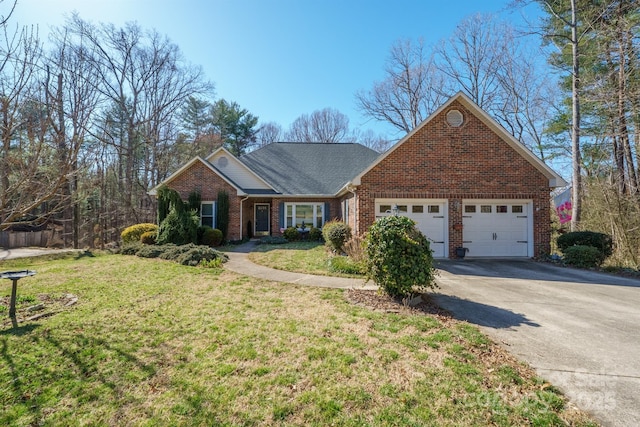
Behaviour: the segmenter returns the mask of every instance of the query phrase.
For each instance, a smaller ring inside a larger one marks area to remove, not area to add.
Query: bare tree
[[[461,89],[465,91],[475,103],[484,109],[488,110],[500,89],[500,83],[498,77],[506,59],[510,58],[509,45],[513,40],[509,27],[495,20],[492,16],[477,14],[463,20],[456,28],[451,38],[440,43],[435,50],[437,65],[438,69],[447,76],[446,86],[449,92],[456,92]]]
[[[380,153],[385,152],[391,145],[391,141],[381,135],[376,133],[373,130],[369,129],[365,131],[354,131],[353,137],[355,141],[359,143]]]
[[[154,218],[153,208],[146,192],[168,173],[160,167],[166,162],[159,160],[168,153],[168,148],[177,137],[179,131],[175,125],[179,109],[190,96],[208,93],[212,86],[204,81],[201,69],[186,64],[177,46],[155,31],[145,32],[136,24],[127,24],[121,28],[104,24],[96,26],[84,21],[75,15],[67,23],[67,32],[75,38],[71,42],[77,45],[82,42],[92,54],[90,61],[99,78],[94,82],[103,102],[102,117],[94,122],[97,126],[92,135],[114,148],[117,158],[118,192],[123,213],[128,222],[137,222]]]
[[[5,23],[0,29],[2,36],[0,51],[0,227],[4,229],[17,223],[42,223],[50,213],[58,211],[64,201],[56,197],[66,181],[66,175],[73,171],[68,158],[57,156],[55,149],[51,146],[48,133],[49,122],[44,102],[45,96],[37,83],[41,75],[38,74],[42,53],[41,43],[35,30],[27,28],[18,28],[11,32]]]
[[[282,127],[278,123],[274,122],[267,122],[259,128],[259,130],[256,136],[257,138],[257,146],[260,147],[276,142],[281,141],[284,133]]]
[[[70,164],[70,172],[66,175],[59,197],[67,202],[63,211],[63,218],[65,226],[64,238],[72,237],[73,247],[78,248],[80,235],[80,217],[79,206],[81,199],[78,191],[79,181],[78,158],[90,128],[91,121],[99,102],[99,95],[94,83],[98,76],[95,70],[91,67],[90,54],[83,45],[69,46],[66,32],[62,29],[53,31],[51,38],[54,46],[46,61],[44,86],[45,92],[45,102],[53,142],[57,149],[60,162]]]
[[[434,64],[433,57],[428,55],[425,51],[424,41],[420,39],[417,43],[407,40],[398,41],[392,47],[385,68],[386,77],[383,81],[374,83],[373,88],[368,91],[358,91],[355,96],[357,106],[367,116],[380,121],[388,122],[401,131],[408,132],[413,129],[446,100],[446,94],[441,90],[443,86],[443,77]]]
[[[7,3],[8,10],[0,16],[0,26],[3,26],[7,24],[11,16],[15,10],[15,8],[17,4],[17,0],[11,0],[5,3]],[[4,4],[6,0],[0,0],[0,5]]]
[[[292,142],[315,142],[328,143],[351,142],[352,140],[349,129],[349,120],[347,116],[337,110],[330,108],[323,108],[325,109],[315,111],[309,115],[304,114],[297,118],[291,125],[288,131],[285,135],[286,139]]]

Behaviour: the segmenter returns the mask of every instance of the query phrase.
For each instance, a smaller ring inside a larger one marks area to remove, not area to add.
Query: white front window
[[[304,228],[309,228],[313,227],[318,228],[322,227],[324,220],[324,203],[285,203],[285,227]]]
[[[203,226],[208,226],[215,229],[215,202],[202,202],[200,212],[200,224]]]

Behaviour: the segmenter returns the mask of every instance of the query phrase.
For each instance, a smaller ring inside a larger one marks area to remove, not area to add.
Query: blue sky
[[[11,22],[23,25],[38,25],[41,37],[46,39],[50,26],[63,25],[65,17],[76,11],[85,21],[112,23],[118,26],[134,20],[144,28],[154,28],[178,45],[189,62],[202,66],[207,78],[215,84],[217,97],[237,102],[259,118],[261,123],[275,121],[286,129],[298,116],[328,107],[335,108],[349,117],[351,128],[371,129],[393,139],[399,137],[390,126],[368,120],[356,108],[354,97],[356,91],[371,88],[374,82],[383,78],[383,68],[391,45],[398,39],[423,37],[429,46],[451,35],[457,25],[463,18],[476,13],[493,13],[515,23],[522,23],[525,11],[505,9],[512,0],[459,0],[455,2],[436,0],[213,0],[20,0]]]

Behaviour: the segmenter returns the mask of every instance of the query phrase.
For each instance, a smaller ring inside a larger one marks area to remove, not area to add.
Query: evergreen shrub
[[[158,230],[158,226],[154,224],[150,223],[140,223],[128,227],[123,230],[121,234],[121,239],[124,244],[140,241],[142,235],[147,232],[151,231],[156,233]]]
[[[565,264],[581,268],[595,268],[600,266],[603,261],[601,251],[596,247],[584,245],[575,245],[567,248],[563,251]]]
[[[339,252],[343,251],[344,244],[351,238],[352,234],[351,226],[339,220],[333,220],[324,224],[322,230],[322,234],[326,244],[334,250]]]
[[[433,258],[428,239],[416,228],[413,220],[403,216],[390,216],[379,219],[370,227],[365,240],[365,269],[367,278],[374,281],[384,292],[393,297],[406,297],[417,291],[436,288],[435,277],[436,272],[433,266]]]
[[[600,254],[600,259],[599,266],[607,258],[613,254],[613,242],[612,237],[606,234],[592,231],[580,231],[576,232],[570,232],[559,236],[557,240],[557,245],[558,247],[566,257],[566,250],[574,246],[589,246],[597,249]]]
[[[318,228],[314,227],[311,227],[311,228],[308,235],[308,239],[311,241],[321,241],[323,237],[322,234],[322,230]]]
[[[300,239],[300,234],[296,228],[294,227],[289,227],[284,230],[283,235],[283,236],[287,241],[291,242],[296,241]]]
[[[147,231],[140,236],[140,240],[142,244],[149,245],[154,245],[156,244],[157,236],[157,231]]]

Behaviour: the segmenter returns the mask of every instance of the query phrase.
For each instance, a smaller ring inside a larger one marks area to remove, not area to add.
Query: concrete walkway
[[[252,277],[273,281],[290,283],[302,285],[328,288],[351,289],[353,288],[374,290],[379,288],[371,282],[367,283],[361,279],[336,277],[330,276],[322,276],[284,271],[271,268],[255,264],[249,260],[248,255],[258,245],[254,240],[224,251],[229,257],[229,261],[224,264],[225,268],[234,272]]]
[[[23,247],[21,248],[14,248],[12,249],[0,248],[0,261],[19,258],[34,257],[51,254],[55,254],[67,252],[80,251],[75,249],[55,249],[51,248],[29,247]]]

